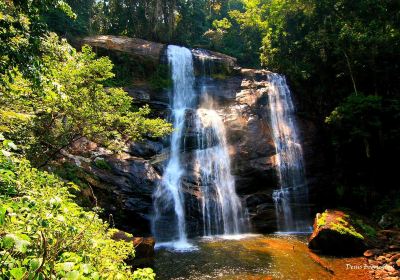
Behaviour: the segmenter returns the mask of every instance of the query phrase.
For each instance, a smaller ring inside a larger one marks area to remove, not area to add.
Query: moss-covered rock
[[[324,213],[316,215],[313,232],[309,240],[309,248],[313,250],[328,254],[337,255],[355,255],[362,254],[366,247],[365,238],[368,232],[359,225],[362,225],[369,230],[369,234],[373,234],[373,228],[363,223],[361,219],[354,220],[347,214],[342,211],[334,210],[326,210]]]

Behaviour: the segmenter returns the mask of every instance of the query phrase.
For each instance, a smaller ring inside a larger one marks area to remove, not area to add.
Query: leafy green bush
[[[16,148],[11,141],[1,141],[0,146],[0,279],[154,279],[155,275],[150,268],[132,272],[124,262],[126,258],[134,256],[133,244],[125,241],[117,241],[110,239],[115,229],[109,229],[107,224],[100,219],[95,212],[85,211],[74,202],[69,190],[78,188],[74,183],[65,183],[54,175],[34,169],[26,159],[17,157],[10,151]]]
[[[94,165],[98,168],[105,170],[111,170],[111,167],[109,163],[105,160],[101,158],[97,158],[94,162]]]

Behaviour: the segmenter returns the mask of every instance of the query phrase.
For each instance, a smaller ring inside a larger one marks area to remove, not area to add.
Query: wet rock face
[[[268,99],[266,87],[266,72],[243,70],[238,75],[230,77],[224,80],[210,80],[204,84],[215,108],[226,126],[226,133],[231,159],[231,170],[235,180],[237,192],[243,202],[247,207],[254,231],[261,232],[271,232],[276,230],[276,220],[272,194],[273,189],[277,186],[275,170],[275,149],[272,138],[272,132],[269,126]],[[121,228],[142,235],[150,234],[151,220],[153,213],[153,206],[152,195],[161,181],[164,167],[168,159],[168,139],[162,141],[148,140],[138,143],[132,143],[126,148],[124,153],[117,156],[102,150],[93,143],[80,143],[69,153],[77,155],[85,155],[85,159],[81,159],[81,167],[95,178],[85,178],[86,181],[90,180],[99,203],[105,210],[105,215],[112,214],[114,222]],[[185,197],[186,215],[189,235],[196,235],[202,231],[198,222],[202,215],[199,206],[201,202],[201,196],[198,170],[192,165],[197,142],[197,136],[194,132],[193,114],[195,110],[188,110],[186,118],[187,122],[182,152],[182,162],[187,171],[182,180]],[[157,110],[154,104],[160,105],[159,100],[167,101],[168,93],[154,97],[151,92],[147,92],[143,89],[130,90],[131,95],[136,94],[135,102],[149,103],[153,108],[155,114],[165,114],[169,109],[165,106]],[[99,157],[107,162],[109,168],[99,168],[94,163]]]
[[[232,169],[233,174],[235,177],[237,193],[243,198],[248,209],[252,225],[254,230],[260,232],[270,232],[276,230],[276,221],[274,205],[272,198],[272,190],[277,187],[275,168],[275,156],[276,152],[272,137],[272,131],[269,125],[269,118],[266,73],[261,71],[252,71],[245,69],[241,71],[242,78],[240,86],[237,88],[234,103],[227,102],[227,106],[223,106],[219,112],[222,116],[226,126],[227,136],[227,140],[230,145],[230,150]]]
[[[152,164],[153,157],[150,156],[156,153],[160,144],[152,141],[137,144],[132,144],[130,149],[117,155],[83,138],[79,141],[69,150],[63,152],[64,156],[63,160],[76,165],[81,170],[74,175],[91,188],[90,191],[83,190],[83,195],[88,197],[95,204],[104,209],[103,216],[110,224],[139,236],[147,236],[150,234],[151,214],[153,206],[152,197],[153,192],[161,180],[161,175]]]

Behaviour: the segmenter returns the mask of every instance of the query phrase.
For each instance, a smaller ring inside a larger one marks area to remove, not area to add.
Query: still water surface
[[[288,280],[320,280],[331,279],[344,280],[348,279],[355,280],[370,279],[368,271],[363,269],[352,270],[347,268],[346,264],[364,266],[365,258],[336,258],[316,256],[309,251],[307,247],[306,236],[286,235],[279,235],[245,235],[241,236],[204,238],[191,240],[194,249],[184,252],[179,252],[163,248],[157,250],[155,262],[155,271],[159,280],[200,280],[207,279],[226,280],[230,279],[253,280],[283,279]]]

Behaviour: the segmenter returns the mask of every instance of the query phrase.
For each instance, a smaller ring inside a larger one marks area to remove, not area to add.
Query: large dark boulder
[[[342,211],[334,210],[326,210],[325,212],[317,214],[314,223],[314,230],[309,240],[308,247],[313,250],[326,254],[343,256],[348,255],[360,255],[364,252],[366,247],[365,238],[358,227],[352,220],[349,215]]]

